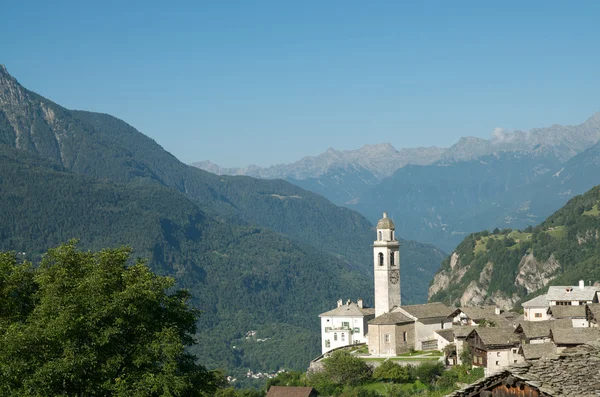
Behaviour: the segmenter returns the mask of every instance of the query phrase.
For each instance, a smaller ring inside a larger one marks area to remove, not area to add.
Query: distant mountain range
[[[96,249],[130,244],[136,256],[147,258],[149,266],[157,272],[174,276],[180,285],[190,289],[202,313],[197,353],[203,364],[235,370],[273,371],[283,367],[301,369],[319,352],[318,314],[332,307],[338,298],[364,298],[367,303],[372,302],[373,290],[371,245],[375,235],[372,224],[357,212],[334,205],[326,199],[282,180],[263,180],[240,176],[218,176],[183,164],[152,140],[121,120],[106,114],[68,110],[21,86],[4,67],[0,68],[0,249],[25,253],[25,258],[35,261],[49,248],[72,238],[78,238],[83,248]],[[445,254],[433,246],[402,240],[403,294],[407,301],[423,302],[426,298],[427,285]],[[269,342],[258,345],[245,341],[244,336],[248,330],[255,330],[259,338],[271,338]]]
[[[381,211],[388,211],[399,220],[399,234],[406,238],[434,244],[449,252],[469,233],[486,228],[503,227],[523,227],[537,222],[555,211],[571,197],[594,186],[598,172],[588,152],[600,139],[600,111],[578,126],[554,126],[523,131],[507,132],[497,128],[489,140],[466,136],[449,148],[425,148],[396,150],[389,144],[366,146],[356,151],[338,152],[331,149],[317,157],[309,157],[292,164],[275,166],[264,169],[257,168],[226,170],[200,163],[193,164],[217,173],[250,173],[261,178],[281,178],[326,197],[336,203],[358,211],[375,223]],[[581,168],[580,161],[586,164],[587,173],[582,176],[574,171]]]

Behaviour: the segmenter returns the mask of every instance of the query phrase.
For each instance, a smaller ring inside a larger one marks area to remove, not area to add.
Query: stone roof
[[[595,296],[597,292],[600,288],[596,286],[583,286],[583,288],[578,286],[550,286],[548,292],[546,295],[546,301],[593,301]]]
[[[528,301],[526,301],[522,303],[522,307],[526,308],[533,307],[546,307],[550,305],[546,299],[546,295],[540,295]]]
[[[551,329],[551,337],[554,342],[558,345],[576,345],[583,344],[590,341],[595,341],[600,339],[600,328],[574,328],[570,329],[558,328],[556,329]]]
[[[520,340],[513,327],[478,327],[473,330],[469,335],[476,333],[484,344],[488,347],[497,346],[510,346],[518,344]]]
[[[496,306],[491,305],[489,306],[477,306],[461,307],[460,310],[471,319],[476,321],[478,320],[485,319],[497,316],[495,312]]]
[[[504,385],[510,389],[519,387],[524,383],[538,390],[546,396],[553,397],[561,396],[570,397],[591,397],[600,395],[600,342],[591,342],[574,348],[567,349],[559,355],[555,355],[541,358],[535,361],[512,365],[504,370],[490,375],[476,382],[450,394],[446,397],[471,397],[483,391],[491,391],[495,386]],[[517,388],[511,395],[522,395]]]
[[[587,304],[586,307],[586,317],[588,321],[595,320],[596,322],[600,322],[600,304]]]
[[[369,321],[368,324],[377,325],[386,325],[395,324],[410,323],[414,323],[415,320],[406,316],[402,313],[398,312],[388,312],[390,313],[385,313]]]
[[[352,302],[344,304],[332,310],[323,313],[318,316],[321,317],[333,317],[338,316],[342,317],[353,316],[357,316],[361,317],[365,316],[374,315],[375,309],[366,307],[360,308],[357,303]]]
[[[472,320],[478,323],[483,320],[494,323],[497,326],[505,326],[510,325],[514,322],[512,316],[503,316],[501,312],[501,314],[496,314],[496,306],[479,306],[461,307],[460,310]]]
[[[548,311],[555,319],[566,318],[586,318],[586,312],[585,305],[551,305]]]
[[[266,395],[266,397],[306,397],[317,396],[312,387],[302,387],[280,386],[272,386],[269,390]]]
[[[557,346],[552,342],[548,342],[546,343],[522,344],[520,350],[520,351],[526,360],[531,360],[538,359],[555,355],[557,352]]]
[[[388,229],[395,230],[395,226],[393,222],[390,218],[387,217],[387,213],[385,211],[383,214],[383,218],[379,220],[377,224],[376,229]]]
[[[418,319],[434,318],[443,317],[447,317],[451,315],[456,309],[447,306],[440,302],[435,302],[431,303],[414,305],[402,306],[393,310],[396,311],[401,310]]]
[[[569,319],[562,319],[560,320],[531,321],[523,321],[519,323],[515,330],[516,333],[523,333],[527,339],[532,339],[539,338],[550,337],[550,329],[573,329],[572,321]]]
[[[442,329],[444,330],[439,330],[433,331],[437,334],[444,339],[449,342],[454,342],[454,331],[451,329]]]
[[[465,338],[473,329],[477,329],[479,327],[475,326],[462,326],[458,325],[460,326],[453,326],[452,329],[456,338]]]

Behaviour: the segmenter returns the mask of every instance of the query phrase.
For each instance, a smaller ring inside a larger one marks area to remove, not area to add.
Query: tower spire
[[[377,316],[389,312],[395,307],[401,305],[400,290],[400,267],[399,244],[395,237],[395,226],[392,220],[388,216],[387,212],[384,212],[376,227],[377,239],[373,244],[375,295],[375,315]]]

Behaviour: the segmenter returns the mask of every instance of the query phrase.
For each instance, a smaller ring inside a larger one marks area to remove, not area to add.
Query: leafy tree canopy
[[[28,263],[19,263],[13,254],[0,254],[0,301],[3,309],[0,313],[0,394],[4,396],[194,396],[213,395],[219,383],[217,377],[195,362],[194,358],[186,352],[186,347],[192,344],[198,312],[187,305],[189,294],[183,290],[169,292],[174,283],[173,278],[156,276],[141,262],[128,266],[130,251],[127,247],[96,252],[83,252],[77,249],[75,240],[47,252],[38,268],[34,268]]]

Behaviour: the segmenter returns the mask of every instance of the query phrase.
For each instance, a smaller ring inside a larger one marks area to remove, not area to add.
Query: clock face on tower
[[[393,284],[397,284],[399,281],[399,270],[392,270],[394,271],[390,271],[389,278],[390,282]]]

